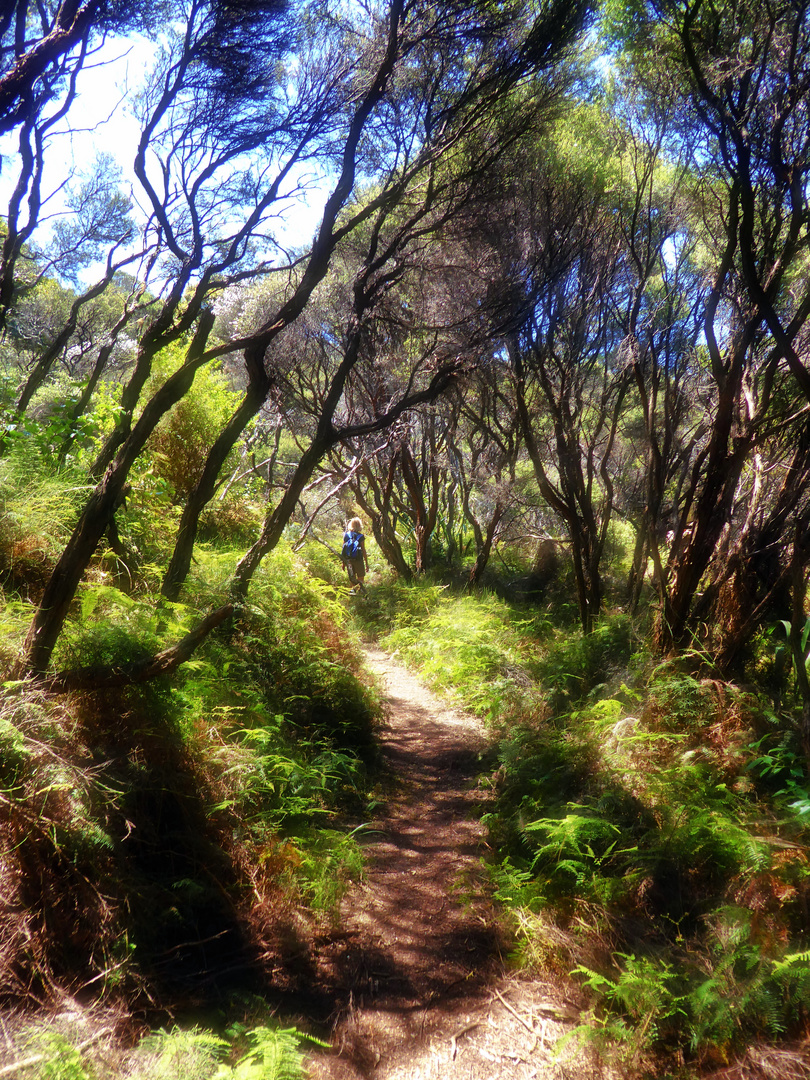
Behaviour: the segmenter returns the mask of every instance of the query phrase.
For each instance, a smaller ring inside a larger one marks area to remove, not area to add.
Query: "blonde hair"
[[[351,519],[348,523],[348,530],[353,532],[362,533],[363,529],[362,521],[356,517]]]

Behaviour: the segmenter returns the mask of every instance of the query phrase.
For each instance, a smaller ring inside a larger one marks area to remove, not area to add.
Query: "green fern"
[[[710,952],[704,961],[706,972],[697,979],[687,998],[688,1003],[690,1040],[693,1049],[715,1047],[725,1054],[730,1046],[743,1042],[752,1032],[774,1036],[784,1033],[810,1007],[810,952],[795,952],[777,961],[767,959],[756,937],[753,912],[735,905],[723,905],[713,917],[709,939]]]
[[[594,1018],[590,1033],[587,1025],[581,1026],[577,1037],[596,1042],[604,1047],[613,1042],[623,1047],[623,1055],[635,1060],[655,1044],[663,1030],[680,1026],[685,1015],[683,995],[678,990],[680,978],[668,962],[650,957],[616,954],[621,969],[615,979],[580,965],[571,973],[580,976],[585,984],[599,999],[606,1011]]]
[[[234,1043],[197,1027],[190,1029],[175,1028],[170,1031],[160,1030],[145,1038],[134,1053],[130,1080],[304,1080],[304,1055],[300,1047],[302,1039],[324,1045],[292,1028],[281,1028],[262,1025],[247,1030],[239,1024],[227,1033]],[[72,1076],[54,1076],[54,1080],[74,1080]],[[85,1080],[84,1076],[76,1075],[75,1080]]]
[[[494,899],[510,908],[520,908],[534,912],[544,905],[542,886],[533,873],[514,865],[508,856],[502,863],[489,869],[491,879],[495,885]]]
[[[536,872],[544,868],[559,889],[568,890],[573,888],[580,894],[593,896],[623,888],[614,879],[623,877],[626,870],[625,856],[636,851],[635,847],[619,846],[623,839],[623,832],[619,827],[602,817],[586,812],[586,808],[575,804],[568,804],[572,811],[561,818],[544,818],[525,824],[523,833],[530,838],[536,833],[544,836],[530,867]]]
[[[138,1047],[136,1058],[146,1059],[132,1075],[132,1080],[187,1080],[211,1080],[229,1045],[226,1041],[208,1031],[195,1028],[189,1030],[175,1028],[170,1031],[160,1030],[145,1038]]]
[[[7,717],[0,715],[0,789],[8,791],[17,785],[30,767],[32,756],[31,749],[26,740],[24,733]]]
[[[773,972],[775,976],[780,977],[784,975],[791,976],[802,970],[810,974],[810,950],[789,954],[780,961],[773,961]]]
[[[296,846],[297,864],[290,867],[283,876],[289,886],[303,897],[313,911],[336,918],[339,913],[340,904],[351,883],[361,879],[364,867],[364,860],[358,837],[367,826],[361,825],[346,835],[336,830],[326,829],[313,830],[310,835],[299,839]]]
[[[40,1029],[31,1034],[27,1043],[27,1049],[36,1051],[31,1060],[30,1068],[35,1068],[38,1080],[94,1080],[94,1074],[85,1063],[80,1049],[62,1034],[52,1029]]]
[[[303,1080],[304,1075],[303,1066],[304,1055],[299,1048],[300,1035],[295,1028],[284,1029],[261,1026],[249,1031],[248,1037],[251,1047],[234,1066],[221,1065],[214,1080]]]

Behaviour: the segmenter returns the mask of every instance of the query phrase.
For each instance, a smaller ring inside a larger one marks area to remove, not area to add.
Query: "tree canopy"
[[[232,405],[198,443],[194,475],[173,483],[179,530],[163,571],[163,596],[177,601],[190,569],[201,522],[236,459],[244,460],[260,431],[275,431],[262,524],[233,569],[232,598],[244,602],[257,567],[299,513],[312,529],[307,493],[323,474],[365,506],[382,549],[402,575],[425,571],[446,522],[468,522],[475,548],[470,581],[479,582],[500,539],[529,534],[570,556],[582,629],[591,630],[604,607],[607,544],[620,526],[634,537],[625,601],[635,611],[646,588],[654,594],[660,648],[680,648],[696,635],[722,664],[733,665],[766,617],[786,619],[798,650],[810,545],[804,477],[810,370],[807,366],[808,11],[803,4],[671,2],[585,4],[449,3],[438,8],[404,0],[358,8],[188,0],[184,3],[12,5],[2,24],[2,118],[17,143],[16,182],[5,217],[0,296],[7,401],[3,452],[11,453],[60,387],[68,388],[54,460],[85,470],[93,490],[37,604],[18,670],[45,672],[74,598],[101,545],[116,542],[133,480],[205,368],[220,365],[233,392]],[[105,38],[136,31],[154,38],[154,67],[130,106],[139,123],[129,188],[103,151],[86,177],[68,178],[63,209],[48,214],[42,171],[72,113],[84,70]],[[289,249],[278,224],[317,184],[324,206],[312,238]],[[417,544],[411,566],[396,529],[406,519]],[[290,464],[272,471],[283,441]]]
[[[13,0],[0,10],[0,617],[0,877],[5,905],[0,944],[4,1003],[127,1000],[128,1016],[174,1018],[236,986],[242,1012],[227,1039],[165,1031],[154,1045],[209,1047],[198,1076],[264,1075],[259,1048],[273,1042],[244,990],[307,977],[285,888],[332,918],[361,854],[347,822],[369,821],[376,803],[379,695],[361,685],[357,637],[383,641],[488,722],[493,754],[477,757],[488,810],[490,892],[515,914],[515,937],[544,969],[570,973],[599,1002],[570,1036],[619,1046],[629,1075],[766,1074],[766,1057],[730,1065],[751,1040],[804,1038],[807,1061],[810,758],[810,0],[49,0]],[[354,516],[362,518],[371,570],[354,591],[347,587],[339,537]],[[274,935],[296,949],[291,967],[275,966]]]

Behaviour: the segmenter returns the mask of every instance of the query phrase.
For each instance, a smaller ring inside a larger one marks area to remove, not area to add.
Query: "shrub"
[[[513,628],[511,611],[504,602],[493,596],[447,595],[442,587],[420,585],[409,589],[405,610],[399,613],[396,628],[382,640],[383,646],[400,654],[406,662],[418,668],[430,686],[441,693],[452,696],[473,712],[492,722],[505,721],[531,684],[524,670],[524,658],[521,643]]]
[[[0,580],[6,590],[36,600],[49,576],[56,557],[68,538],[79,507],[89,491],[86,475],[80,475],[69,470],[55,471],[50,459],[41,455],[29,446],[23,446],[0,459]]]
[[[198,482],[210,448],[240,401],[240,395],[231,389],[229,381],[220,369],[209,366],[197,371],[191,390],[174,406],[149,439],[147,451],[153,473],[164,481],[173,501],[182,502]],[[171,347],[156,362],[153,381],[164,378],[176,361],[177,347]]]

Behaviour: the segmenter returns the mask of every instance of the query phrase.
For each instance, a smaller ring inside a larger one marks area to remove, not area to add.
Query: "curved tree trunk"
[[[264,556],[275,547],[294,512],[299,498],[312,474],[333,441],[321,436],[320,440],[317,436],[303,454],[280,501],[266,518],[259,537],[238,563],[230,584],[231,593],[235,601],[243,603],[246,599],[250,583]]]
[[[727,453],[724,446],[715,448],[715,452],[709,455],[703,489],[694,505],[694,513],[682,534],[682,551],[674,562],[673,575],[667,593],[657,636],[659,645],[664,651],[682,645],[688,640],[690,629],[690,618],[699,588],[711,561],[723,530],[728,520],[741,472],[750,451],[750,440],[737,439],[738,444],[733,452]]]
[[[434,465],[430,465],[431,492],[430,503],[426,504],[423,491],[423,485],[416,462],[409,447],[403,443],[399,455],[403,479],[409,494],[414,517],[415,557],[415,570],[418,575],[429,569],[432,563],[431,537],[434,530],[438,513],[438,468]]]
[[[251,420],[258,412],[266,399],[271,384],[262,363],[253,366],[253,374],[243,400],[213,445],[207,457],[201,477],[188,498],[182,513],[174,549],[162,585],[162,594],[171,601],[177,600],[190,568],[201,513],[215,493],[219,474],[229,454]]]
[[[379,484],[370,465],[366,463],[362,468],[362,473],[366,486],[365,490],[357,477],[351,485],[355,498],[370,522],[375,541],[387,562],[405,582],[410,582],[413,577],[413,572],[405,557],[396,532],[396,520],[391,504],[391,499],[398,458],[398,453],[394,453],[389,462],[383,484]]]
[[[214,314],[207,310],[201,317],[197,331],[188,351],[185,364],[164,384],[147,405],[129,437],[122,447],[115,461],[107,470],[86,504],[78,523],[51,576],[25,642],[23,658],[18,666],[18,675],[45,672],[77,589],[101,538],[105,533],[120,502],[130,469],[162,416],[188,391],[203,357],[205,346],[214,323]]]

